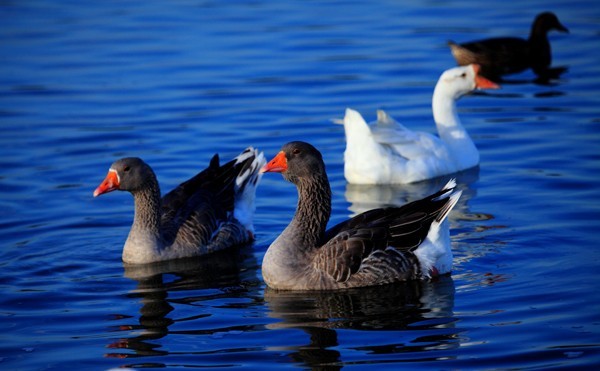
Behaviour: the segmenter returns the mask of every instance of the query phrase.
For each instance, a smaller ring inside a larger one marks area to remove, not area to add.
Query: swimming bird
[[[442,73],[435,87],[432,100],[433,114],[439,137],[429,133],[412,131],[396,121],[382,110],[377,111],[377,121],[369,126],[358,111],[347,109],[343,121],[346,139],[346,148],[344,154],[344,174],[347,181],[352,184],[391,184],[412,183],[453,173],[479,165],[479,152],[457,115],[456,102],[460,97],[476,89],[497,89],[498,85],[479,75],[479,65],[469,65],[449,69]]]
[[[452,180],[439,191],[429,196],[402,206],[375,209],[362,213],[331,228],[326,230],[331,211],[331,191],[322,155],[317,149],[308,143],[296,141],[285,144],[277,155],[263,167],[262,172],[278,172],[297,187],[298,195],[297,209],[291,222],[269,247],[263,259],[262,272],[264,280],[269,287],[280,290],[330,290],[379,285],[401,281],[426,279],[451,272],[452,258],[448,225],[445,219],[460,197],[461,191],[455,191],[456,182]]]
[[[218,154],[214,155],[208,167],[161,198],[160,188],[155,174],[151,167],[140,158],[132,157],[119,159],[112,164],[105,179],[94,191],[94,197],[116,190],[127,191],[133,195],[135,206],[134,220],[122,252],[122,260],[127,263],[140,264],[201,255],[253,241],[253,221],[255,191],[262,175],[259,170],[265,163],[264,155],[253,148],[249,147],[232,160],[221,166]]]
[[[537,15],[532,25],[530,34],[528,39],[513,37],[499,37],[480,40],[459,44],[452,41],[448,42],[453,56],[459,65],[466,65],[474,63],[481,65],[481,75],[496,81],[503,75],[521,72],[529,68],[540,77],[558,72],[564,72],[565,68],[559,68],[554,71],[550,67],[552,59],[550,45],[547,35],[549,31],[554,30],[569,33],[568,29],[560,22],[555,14],[551,12],[544,12]]]

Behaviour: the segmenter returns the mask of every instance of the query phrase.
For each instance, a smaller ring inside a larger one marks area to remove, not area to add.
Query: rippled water
[[[1,325],[0,368],[9,369],[205,368],[210,367],[280,368],[477,369],[592,369],[600,364],[600,300],[596,286],[599,276],[600,62],[597,50],[600,27],[600,7],[585,1],[376,1],[360,2],[322,1],[114,1],[96,2],[0,1],[0,149],[0,205]],[[430,103],[432,89],[441,71],[455,65],[444,42],[500,35],[526,35],[536,12],[554,10],[571,34],[551,33],[555,64],[570,67],[561,79],[538,85],[530,71],[509,78],[501,90],[462,98],[458,112],[481,151],[481,168],[458,175],[465,196],[451,216],[456,268],[452,276],[433,282],[411,283],[335,293],[305,294],[272,292],[261,282],[260,263],[268,246],[292,217],[296,201],[296,189],[275,174],[266,174],[258,192],[256,218],[257,242],[238,253],[134,268],[124,266],[119,259],[133,214],[131,196],[121,193],[92,199],[92,192],[116,157],[140,156],[153,166],[165,191],[206,166],[213,152],[229,159],[251,144],[273,156],[287,140],[309,140],[324,153],[334,193],[333,223],[366,208],[402,203],[427,194],[447,179],[407,186],[361,187],[347,185],[343,178],[344,128],[330,122],[351,106],[373,119],[377,108],[384,108],[409,127],[433,131]]]

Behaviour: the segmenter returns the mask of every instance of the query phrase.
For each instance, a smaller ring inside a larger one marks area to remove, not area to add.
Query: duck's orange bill
[[[479,74],[481,67],[477,64],[473,64],[472,66],[475,73],[475,80],[476,88],[483,89],[499,89],[500,87],[499,85],[484,77],[480,75]]]
[[[287,170],[287,160],[284,152],[280,151],[273,159],[264,166],[263,167],[262,166],[261,173],[270,172],[283,172]]]
[[[94,197],[106,193],[116,190],[119,186],[119,178],[116,171],[110,169],[106,177],[103,181],[95,190],[93,194]]]

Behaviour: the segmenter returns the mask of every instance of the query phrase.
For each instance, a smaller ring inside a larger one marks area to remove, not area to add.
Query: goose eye
[[[467,75],[466,71],[465,73],[464,71],[460,76],[461,78],[465,78]]]
[[[292,154],[297,155],[301,153],[300,149],[296,148],[292,150]]]
[[[129,166],[125,166],[124,170],[123,168],[124,172],[129,172],[130,171],[130,167]]]

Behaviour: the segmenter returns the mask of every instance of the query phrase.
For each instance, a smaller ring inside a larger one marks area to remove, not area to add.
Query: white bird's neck
[[[456,102],[457,98],[444,91],[439,85],[435,87],[432,103],[433,115],[440,138],[444,141],[454,158],[458,170],[463,170],[475,166],[479,163],[479,153],[474,143],[461,123],[457,113]]]

